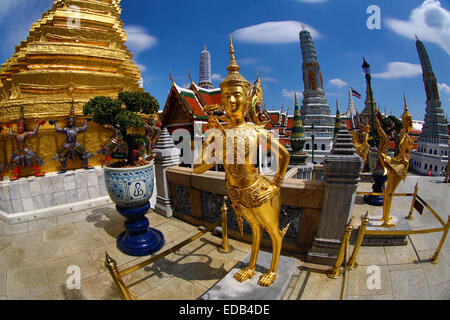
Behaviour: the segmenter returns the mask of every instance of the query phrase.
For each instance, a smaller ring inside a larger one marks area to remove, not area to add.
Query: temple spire
[[[350,89],[349,87],[349,102],[347,110],[344,114],[346,116],[351,117],[357,114],[357,110],[356,106],[354,102],[352,91],[351,87]]]
[[[427,106],[422,133],[419,138],[419,142],[431,143],[446,146],[448,146],[448,130],[445,121],[444,113],[442,108],[437,85],[437,80],[433,71],[430,59],[423,43],[419,40],[416,41],[416,46],[422,67],[423,71],[423,78],[427,99]]]
[[[204,50],[201,52],[200,59],[199,84],[198,83],[199,87],[207,89],[213,89],[211,74],[211,56],[208,50],[207,49],[206,45],[204,45]]]
[[[338,99],[336,99],[336,109],[337,109],[336,114],[335,127],[334,132],[334,136],[335,138],[337,134],[340,130],[342,125],[342,122],[339,107]]]

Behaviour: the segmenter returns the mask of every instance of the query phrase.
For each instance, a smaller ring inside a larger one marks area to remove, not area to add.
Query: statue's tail
[[[283,238],[284,238],[290,226],[291,222],[289,222],[285,228],[281,231],[282,233]]]

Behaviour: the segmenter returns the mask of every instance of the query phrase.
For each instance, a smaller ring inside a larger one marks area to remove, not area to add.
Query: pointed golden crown
[[[412,115],[409,112],[408,106],[407,105],[405,93],[404,95],[403,93],[404,97],[404,112],[402,116],[402,120],[409,119],[413,120],[412,119]]]
[[[240,68],[236,61],[235,56],[235,51],[233,46],[231,34],[230,35],[230,63],[227,69],[229,73],[220,85],[221,88],[234,85],[239,85],[244,87],[250,90],[251,86],[251,85],[239,72]]]

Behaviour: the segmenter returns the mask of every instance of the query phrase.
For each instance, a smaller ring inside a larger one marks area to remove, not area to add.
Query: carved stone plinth
[[[375,216],[369,218],[369,223],[366,229],[368,231],[379,231],[383,232],[400,231],[410,231],[412,230],[408,221],[405,219],[406,215],[404,214],[402,215],[393,213],[391,215],[392,219],[391,222],[396,226],[387,228],[381,226],[383,222],[381,220],[382,216]],[[363,239],[362,246],[400,246],[407,245],[408,241],[406,235],[365,235]]]

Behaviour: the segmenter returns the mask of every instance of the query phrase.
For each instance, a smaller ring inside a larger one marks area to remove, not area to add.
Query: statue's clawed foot
[[[253,277],[255,273],[255,269],[252,269],[248,267],[242,269],[234,275],[234,277],[237,281],[242,282],[249,279]]]
[[[270,285],[274,282],[275,282],[277,275],[277,273],[273,272],[269,272],[264,274],[259,278],[258,285],[265,287],[271,286]]]

